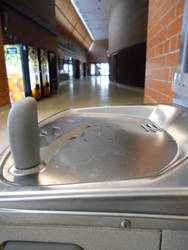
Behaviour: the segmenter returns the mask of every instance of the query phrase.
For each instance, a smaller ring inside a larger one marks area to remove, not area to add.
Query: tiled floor
[[[118,85],[109,81],[107,77],[92,77],[87,79],[77,80],[70,80],[63,83],[60,87],[57,94],[55,94],[47,98],[43,99],[38,102],[38,113],[39,121],[53,114],[65,109],[81,107],[97,106],[108,105],[114,105],[137,104],[143,104],[143,99],[144,95],[142,90],[131,89],[123,86]],[[0,124],[0,151],[8,145],[8,138],[6,128],[7,118],[9,110],[9,106],[4,108],[0,108],[0,115],[1,119]]]

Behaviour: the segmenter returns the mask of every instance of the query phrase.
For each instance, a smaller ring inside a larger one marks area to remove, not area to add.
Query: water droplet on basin
[[[72,140],[73,140],[77,138],[77,136],[74,136],[69,139]]]
[[[41,130],[40,133],[41,136],[45,136],[49,134],[48,133],[46,130]]]
[[[81,137],[84,137],[85,136],[85,132],[82,132]]]
[[[53,130],[60,130],[60,127],[55,126],[54,125]]]
[[[72,123],[75,121],[71,119],[68,119],[67,122]]]

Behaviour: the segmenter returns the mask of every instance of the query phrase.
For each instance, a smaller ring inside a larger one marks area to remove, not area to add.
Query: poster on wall
[[[10,102],[13,103],[25,97],[24,88],[23,73],[22,69],[22,65],[21,50],[20,45],[4,45],[4,49],[5,59],[6,69],[8,81],[9,90]]]
[[[39,66],[38,53],[37,48],[36,48],[32,46],[28,46],[28,55],[29,69],[30,79],[31,91],[32,95],[35,99],[39,99],[41,96],[41,88],[40,75]]]

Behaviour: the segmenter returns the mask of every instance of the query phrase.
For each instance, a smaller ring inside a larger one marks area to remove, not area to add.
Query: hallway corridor
[[[110,82],[108,76],[98,76],[100,77],[92,76],[94,77],[85,78],[78,80],[68,80],[60,84],[58,91],[58,93],[54,95],[49,98],[43,99],[38,102],[39,112],[39,120],[43,119],[43,114],[46,118],[46,112],[54,113],[54,111],[58,111],[63,110],[70,108],[86,107],[93,106],[114,105],[137,104],[143,104],[144,91],[130,88],[123,85],[120,85],[116,83]]]
[[[144,90],[136,89],[132,89],[123,85],[120,85],[116,83],[110,82],[107,76],[96,77],[85,78],[78,80],[68,80],[60,84],[58,91],[58,93],[53,95],[48,98],[44,98],[38,102],[38,115],[39,121],[62,110],[65,110],[71,108],[87,107],[92,106],[115,105],[136,104],[143,104],[144,94]],[[0,128],[0,140],[1,138],[0,152],[8,143],[8,138],[6,130],[7,116],[8,116],[9,108],[0,108],[0,115],[1,119]]]

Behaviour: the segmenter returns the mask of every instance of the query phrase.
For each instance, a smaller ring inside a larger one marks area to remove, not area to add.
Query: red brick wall
[[[173,100],[174,94],[171,89],[172,78],[173,76],[173,72],[177,72],[181,34],[182,20],[184,9],[184,0],[149,0],[148,28],[147,41],[147,54],[146,69],[145,92],[145,103],[158,103],[171,104]]]
[[[3,41],[3,36],[2,32],[1,19],[0,20],[0,106],[4,106],[5,105],[10,104],[9,99],[9,95],[8,84],[6,74],[5,63],[4,58]]]

